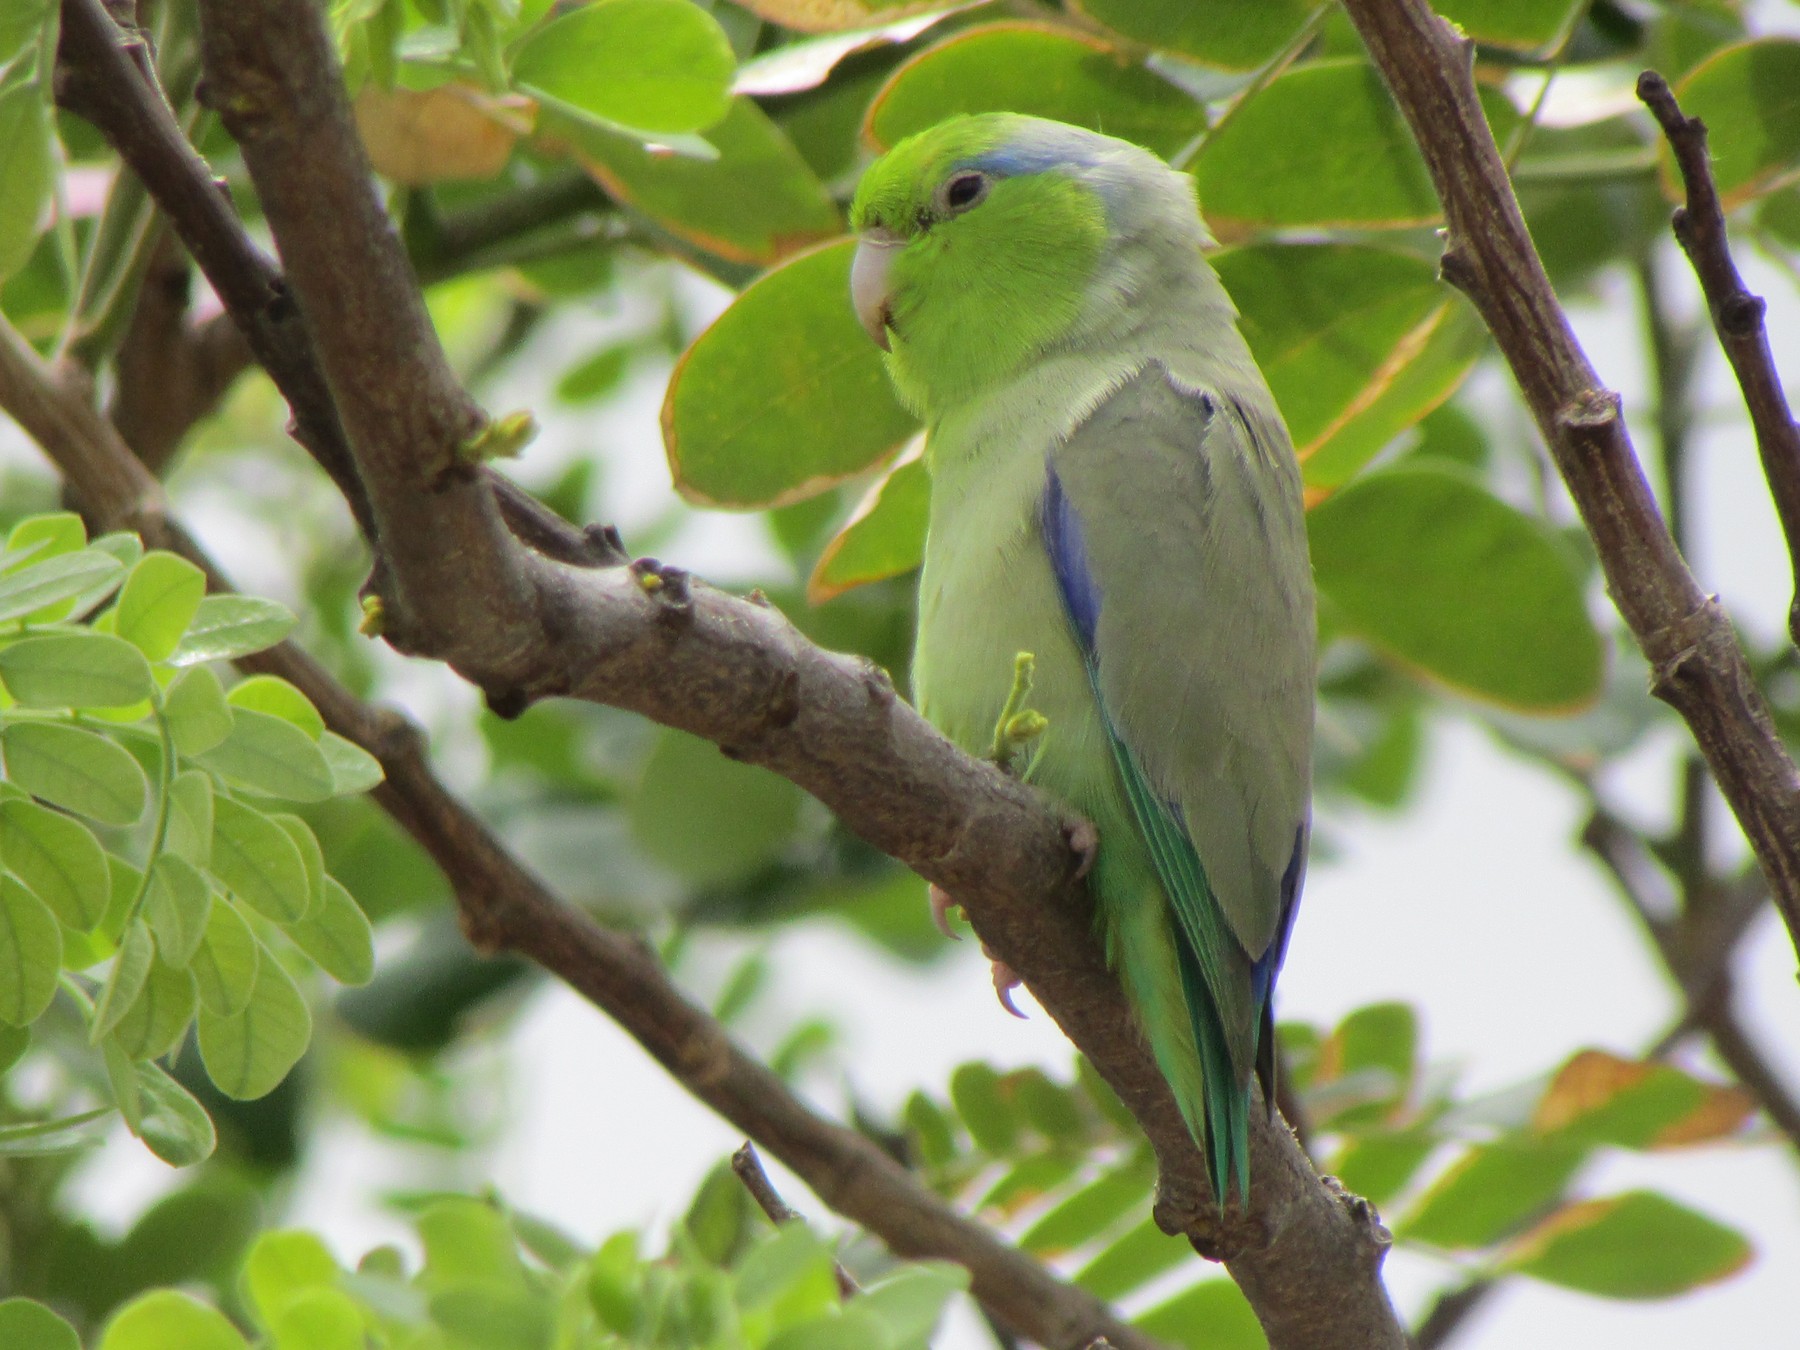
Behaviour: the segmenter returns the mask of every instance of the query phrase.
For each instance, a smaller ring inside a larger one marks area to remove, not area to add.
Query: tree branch
[[[1701,591],[1664,526],[1620,415],[1618,395],[1606,390],[1574,336],[1538,258],[1474,88],[1472,47],[1420,0],[1342,0],[1420,146],[1446,214],[1449,236],[1441,264],[1443,278],[1468,294],[1497,340],[1597,549],[1610,594],[1651,666],[1651,691],[1680,712],[1749,840],[1796,947],[1800,949],[1800,775],[1776,733],[1768,707],[1721,606]]]
[[[287,642],[240,662],[247,671],[279,674],[308,694],[331,728],[379,758],[387,778],[374,797],[428,852],[454,883],[463,924],[479,948],[506,948],[528,956],[614,1018],[692,1094],[768,1147],[838,1211],[882,1238],[897,1255],[954,1260],[972,1271],[972,1292],[1000,1318],[1047,1346],[1074,1349],[1103,1334],[1130,1350],[1157,1350],[1158,1343],[1125,1325],[1099,1300],[1063,1282],[982,1225],[960,1215],[865,1136],[825,1119],[803,1104],[779,1078],[739,1047],[716,1021],[684,996],[644,944],[598,926],[549,892],[431,772],[419,731],[395,712],[365,705],[296,645]],[[178,552],[204,569],[214,590],[230,589],[212,562],[164,511],[163,491],[110,426],[50,369],[10,327],[0,323],[0,405],[44,448],[104,527],[136,529],[149,545]]]
[[[1731,255],[1724,212],[1710,168],[1705,122],[1684,115],[1666,80],[1656,71],[1643,71],[1637,83],[1637,94],[1655,116],[1671,147],[1686,190],[1686,203],[1672,213],[1672,229],[1701,282],[1716,334],[1734,372],[1754,428],[1759,453],[1794,568],[1795,594],[1789,613],[1789,638],[1800,644],[1800,427],[1794,420],[1774,360],[1764,320],[1766,302],[1746,288]]]
[[[746,1141],[731,1157],[732,1170],[751,1197],[774,1225],[780,1226],[801,1220],[801,1215],[785,1202],[767,1174],[753,1143]],[[834,1275],[841,1297],[848,1298],[862,1292],[856,1280],[840,1262],[833,1260]]]
[[[239,137],[307,325],[292,330],[296,344],[311,336],[338,400],[394,593],[398,631],[407,645],[447,660],[507,708],[559,693],[609,703],[698,734],[796,781],[834,809],[849,828],[963,899],[982,938],[1006,957],[1143,1124],[1162,1165],[1158,1218],[1231,1267],[1276,1347],[1400,1346],[1404,1338],[1378,1276],[1388,1237],[1368,1206],[1318,1178],[1281,1123],[1255,1115],[1252,1211],[1221,1216],[1210,1200],[1203,1163],[1104,961],[1058,820],[1031,791],[955,750],[899,701],[880,670],[817,650],[771,609],[724,595],[647,560],[628,569],[573,569],[511,545],[486,497],[489,481],[461,471],[455,459],[469,404],[445,384],[436,344],[417,301],[367,302],[412,285],[396,238],[379,211],[344,104],[341,78],[313,5],[260,1],[202,4],[208,97]],[[465,912],[477,942],[518,951],[560,971],[603,938],[535,893],[527,902],[492,881],[511,861],[488,839],[494,857],[459,862],[482,901]],[[775,1128],[739,1095],[768,1070],[750,1062],[720,1085],[690,1065],[680,1021],[647,1024],[616,983],[584,969],[570,975],[690,1083],[706,1079],[708,1100],[760,1140]],[[832,1204],[912,1254],[954,1255],[897,1226],[805,1144],[776,1151]],[[427,838],[442,822],[398,802],[406,824]],[[117,142],[127,156],[170,153],[124,131]],[[389,767],[394,793],[419,771],[402,758]],[[185,239],[187,197],[163,203]],[[170,166],[142,170],[154,196]],[[65,0],[65,11],[91,10],[98,0]],[[699,1053],[716,1057],[715,1038],[699,1038]],[[463,611],[436,623],[451,596]],[[1015,1307],[1031,1299],[999,1290]]]

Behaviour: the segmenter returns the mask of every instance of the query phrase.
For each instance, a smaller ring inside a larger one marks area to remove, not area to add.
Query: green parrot
[[[1032,707],[1048,721],[1031,768],[1032,781],[1098,827],[1090,880],[1106,951],[1209,1167],[1216,1198],[1248,1197],[1251,1076],[1273,1102],[1275,1053],[1271,1000],[1301,891],[1309,831],[1315,649],[1314,600],[1298,460],[1271,394],[1236,326],[1236,310],[1208,263],[1192,180],[1135,145],[1052,121],[998,114],[957,117],[899,143],[868,170],[853,200],[852,300],[903,401],[925,421],[932,488],[913,673],[919,710],[957,745],[977,755],[990,747],[1018,652],[1035,655]],[[995,967],[1003,1001],[1017,976]]]

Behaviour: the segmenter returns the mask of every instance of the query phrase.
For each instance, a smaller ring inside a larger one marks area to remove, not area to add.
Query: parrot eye
[[[947,214],[960,213],[980,203],[986,197],[989,187],[988,175],[975,171],[954,174],[940,189],[939,196]]]

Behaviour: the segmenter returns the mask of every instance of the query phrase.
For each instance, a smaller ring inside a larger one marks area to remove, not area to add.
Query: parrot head
[[[1190,180],[1137,146],[1061,123],[1009,113],[956,116],[898,143],[867,170],[855,195],[850,218],[859,238],[851,278],[853,305],[872,339],[887,351],[888,368],[901,398],[927,420],[998,383],[1078,329],[1102,294],[1132,287],[1100,285],[1134,233],[1154,232],[1170,243],[1191,232],[1196,251],[1203,241]]]

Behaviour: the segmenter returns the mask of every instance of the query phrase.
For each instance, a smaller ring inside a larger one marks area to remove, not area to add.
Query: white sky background
[[[1435,722],[1422,786],[1404,816],[1333,812],[1324,822],[1340,853],[1315,864],[1279,993],[1279,1015],[1329,1024],[1364,1003],[1398,997],[1419,1007],[1428,1059],[1458,1066],[1470,1088],[1497,1088],[1549,1070],[1580,1045],[1634,1054],[1667,1025],[1676,1008],[1670,985],[1607,881],[1575,845],[1583,808],[1567,788],[1500,749],[1472,721]],[[485,1174],[511,1202],[592,1240],[623,1226],[678,1217],[701,1176],[741,1140],[730,1127],[685,1095],[621,1031],[563,987],[547,981],[502,1043],[470,1052],[487,1066],[504,1057],[511,1123]],[[1735,1145],[1646,1157],[1617,1153],[1583,1179],[1588,1194],[1652,1186],[1753,1235],[1759,1258],[1742,1276],[1670,1303],[1630,1304],[1598,1300],[1515,1279],[1456,1343],[1468,1350],[1532,1347],[1766,1345],[1791,1324],[1794,1271],[1800,1270],[1800,1177],[1789,1149]],[[770,947],[777,975],[754,1023],[775,1031],[822,1012],[842,1027],[841,1070],[864,1100],[892,1108],[916,1085],[941,1091],[952,1066],[972,1058],[1068,1073],[1070,1049],[1042,1013],[1021,1024],[997,1008],[979,951],[966,942],[930,971],[900,966],[832,922],[819,920],[785,930]],[[1695,570],[1744,628],[1765,641],[1781,631],[1789,598],[1788,566],[1729,370],[1709,348],[1692,470]],[[521,362],[494,407],[532,406],[549,424],[521,475],[540,482],[571,452],[606,446],[605,504],[628,538],[673,505],[656,424],[664,371],[638,370],[629,393],[597,414],[556,409],[544,377],[630,314],[581,321],[559,337],[558,361]],[[371,1197],[406,1183],[410,1157],[337,1120],[315,1137],[291,1221],[319,1227],[346,1260],[404,1231]],[[1800,996],[1787,935],[1766,913],[1740,952],[1741,998],[1754,1033],[1800,1085]],[[1622,392],[1641,445],[1649,431],[1634,299],[1620,284],[1605,305],[1576,311],[1577,330],[1605,380]],[[662,552],[701,573],[729,582],[775,556],[756,517],[694,515]],[[122,1140],[104,1150],[87,1172],[84,1193],[108,1224],[123,1225],[174,1178],[136,1145]],[[1794,282],[1742,249],[1749,285],[1770,299],[1769,323],[1790,388],[1800,395],[1800,299]],[[1666,819],[1675,741],[1668,737],[1634,758],[1611,786],[1644,819]],[[439,672],[413,666],[392,692],[430,724],[468,699]],[[1394,1298],[1414,1317],[1447,1273],[1421,1257],[1397,1250],[1386,1267]],[[202,533],[246,585],[274,584],[266,542],[213,528]],[[991,1343],[964,1309],[940,1337],[940,1350],[971,1350]],[[1690,303],[1691,276],[1664,253],[1668,294]],[[777,1169],[789,1201],[822,1220],[822,1205]],[[721,296],[693,283],[695,312],[717,308]],[[742,946],[717,943],[718,969]]]

